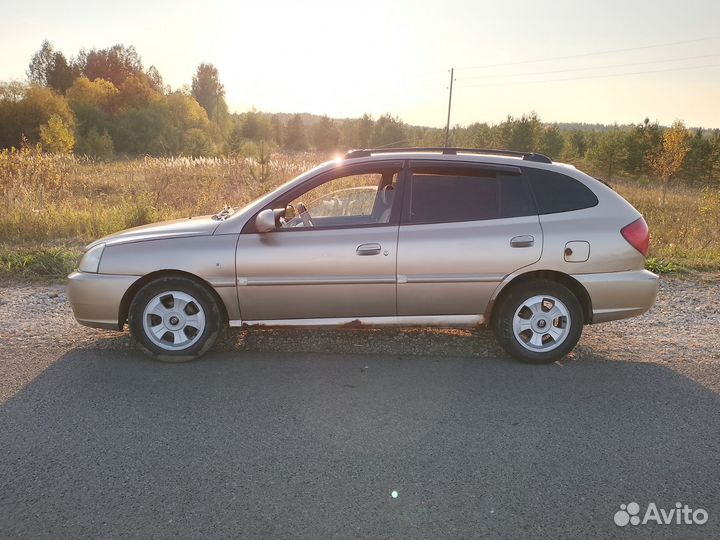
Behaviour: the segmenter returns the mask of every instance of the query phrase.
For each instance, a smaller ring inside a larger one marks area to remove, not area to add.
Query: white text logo
[[[683,505],[678,501],[672,509],[658,508],[654,502],[649,503],[644,513],[641,518],[641,509],[639,504],[635,502],[620,505],[620,510],[615,513],[614,518],[615,524],[621,527],[628,525],[650,524],[667,525],[702,525],[706,523],[708,519],[708,515],[707,511],[701,508],[695,509],[690,508],[687,504]]]

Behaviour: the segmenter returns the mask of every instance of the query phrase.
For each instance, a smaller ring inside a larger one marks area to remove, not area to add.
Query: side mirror
[[[275,213],[273,209],[265,209],[259,213],[256,217],[255,223],[257,231],[261,233],[266,232],[272,231],[276,229],[276,224]]]

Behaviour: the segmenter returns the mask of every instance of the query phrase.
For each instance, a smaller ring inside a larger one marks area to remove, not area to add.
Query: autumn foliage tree
[[[43,148],[45,152],[74,153],[108,160],[115,155],[198,155],[237,154],[253,158],[251,149],[260,149],[263,156],[279,147],[293,151],[346,149],[388,146],[442,146],[446,140],[443,128],[410,125],[390,113],[375,118],[367,113],[358,118],[338,119],[309,114],[266,113],[255,110],[231,114],[227,107],[225,89],[216,66],[207,62],[198,65],[189,87],[174,91],[164,83],[161,73],[154,65],[146,69],[136,48],[122,44],[80,51],[69,57],[45,40],[29,61],[26,82],[0,82],[0,148]],[[546,124],[533,112],[519,116],[510,116],[494,126],[480,118],[466,126],[452,125],[450,141],[451,145],[542,152],[557,160],[566,161],[609,180],[619,177],[662,183],[665,192],[673,180],[720,187],[720,130],[688,129],[680,122],[667,129],[649,118],[635,124],[612,126],[593,124]]]
[[[65,122],[58,114],[54,114],[49,118],[47,123],[40,126],[40,139],[43,149],[52,153],[61,153],[63,154],[72,152],[75,145],[75,139],[72,127]]]
[[[662,136],[662,142],[659,150],[654,153],[649,155],[649,167],[662,184],[662,202],[665,204],[667,190],[672,179],[681,169],[684,160],[690,148],[690,137],[689,133],[681,121],[676,121],[673,125],[664,132]]]

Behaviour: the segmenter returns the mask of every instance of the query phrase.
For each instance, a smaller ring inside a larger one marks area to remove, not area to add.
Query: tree
[[[291,150],[307,150],[307,138],[304,125],[300,114],[295,114],[289,119],[285,132],[285,146]]]
[[[154,90],[159,93],[167,93],[164,85],[163,79],[158,69],[152,64],[146,71],[146,79],[150,87]]]
[[[93,49],[88,52],[80,50],[77,61],[81,73],[91,80],[99,78],[112,82],[118,89],[128,77],[133,76],[145,78],[141,59],[134,47],[118,44],[106,49]]]
[[[569,133],[565,147],[567,156],[571,158],[576,158],[583,159],[587,153],[588,147],[588,139],[583,131],[576,129]]]
[[[662,142],[662,130],[657,122],[650,122],[649,118],[645,118],[641,124],[634,125],[627,138],[627,155],[625,167],[628,172],[638,174],[648,174],[648,158],[658,152]]]
[[[114,152],[114,145],[112,139],[106,130],[100,133],[96,128],[92,127],[83,135],[78,138],[74,153],[81,155],[104,160],[111,158]]]
[[[334,122],[326,116],[322,116],[313,128],[313,144],[317,150],[324,151],[330,151],[338,149],[340,137],[340,132]]]
[[[360,148],[369,148],[375,127],[375,123],[370,114],[364,113],[357,123],[357,144],[352,146],[356,146]]]
[[[211,132],[211,127],[206,112],[191,95],[180,92],[174,92],[166,96],[159,96],[157,100],[152,102],[157,108],[163,111],[163,118],[167,119],[168,123],[163,132],[163,139],[166,145],[165,153],[176,154],[183,153],[187,155],[207,155],[215,152],[215,146]],[[205,134],[203,139],[193,133],[188,134],[188,130],[199,130]],[[205,145],[204,139],[209,140],[209,145]]]
[[[664,206],[666,199],[666,193],[670,183],[674,176],[680,171],[684,160],[690,148],[689,139],[690,136],[682,121],[676,121],[671,127],[665,130],[662,136],[662,142],[659,150],[649,156],[649,167],[651,171],[662,183],[662,203]]]
[[[206,132],[197,128],[191,128],[186,131],[183,138],[183,154],[194,157],[199,157],[208,156],[212,154],[214,150],[214,146],[212,140]]]
[[[510,116],[499,126],[501,146],[509,150],[520,151],[536,151],[540,149],[543,130],[539,117],[534,111],[528,115],[523,115],[520,119],[516,119]]]
[[[192,128],[197,128],[207,130],[209,124],[209,120],[206,112],[192,96],[179,92],[173,92],[167,96],[166,100],[174,125],[183,131]]]
[[[55,90],[60,93],[64,93],[72,84],[77,73],[73,66],[69,63],[61,51],[55,51],[53,46],[48,40],[44,40],[40,48],[33,56],[26,72],[29,82],[41,86],[47,86]]]
[[[613,173],[616,172],[620,165],[627,157],[626,142],[623,132],[622,133],[616,125],[611,130],[600,135],[596,146],[588,151],[588,156],[595,166],[606,174],[606,179],[609,183],[613,177]]]
[[[67,90],[66,96],[74,110],[79,105],[91,106],[109,112],[114,109],[115,101],[119,92],[113,83],[104,79],[96,79],[92,81],[83,76],[76,79],[71,87]]]
[[[562,153],[564,145],[564,139],[557,125],[553,125],[548,127],[543,131],[541,141],[540,151],[553,159],[559,158]]]
[[[710,138],[704,136],[702,129],[697,129],[689,139],[689,148],[682,165],[682,172],[686,181],[692,186],[698,181],[708,181],[712,175],[714,163],[713,146]]]
[[[469,146],[475,148],[492,148],[494,145],[494,138],[491,129],[487,123],[479,123],[475,122],[467,127],[467,134],[469,141]]]
[[[47,85],[60,93],[65,93],[67,89],[71,87],[77,75],[77,71],[67,60],[61,52],[55,52],[53,64],[50,70],[47,74]]]
[[[272,126],[265,116],[261,115],[257,111],[253,110],[242,115],[242,123],[241,134],[243,138],[255,141],[268,141],[272,139]]]
[[[154,89],[146,78],[132,75],[125,79],[118,89],[118,93],[116,101],[118,111],[125,111],[133,109],[140,109],[154,102],[161,102],[163,95]]]
[[[71,153],[75,144],[75,140],[72,128],[57,114],[53,114],[49,119],[47,123],[40,126],[40,138],[42,146],[44,150],[52,153]]]
[[[405,126],[399,119],[388,114],[384,114],[375,123],[373,134],[369,145],[375,147],[383,147],[402,146],[407,144],[407,136]]]
[[[716,185],[720,185],[720,130],[715,129],[710,137],[711,147],[711,155],[710,159],[711,163],[711,175],[714,180]]]
[[[112,120],[110,115],[115,111],[117,103],[118,89],[110,82],[103,79],[90,80],[83,76],[76,79],[66,93],[67,98],[77,120],[77,153],[94,157],[107,158],[113,153],[107,150],[108,145],[106,140],[102,139],[103,134],[107,134],[111,127]]]
[[[278,114],[274,114],[271,119],[272,139],[276,145],[281,145],[283,141],[284,127],[281,119]]]
[[[238,154],[241,150],[245,140],[242,134],[242,125],[236,123],[231,131],[229,136],[227,142],[228,153],[233,154],[233,155]]]
[[[165,155],[173,152],[174,146],[174,132],[169,109],[165,103],[153,103],[141,109],[132,109],[119,115],[113,123],[111,135],[117,151],[138,155]]]
[[[0,99],[0,147],[19,147],[24,136],[31,145],[40,141],[40,126],[47,123],[52,115],[56,114],[62,119],[64,123],[74,129],[75,119],[66,99],[49,88],[34,85],[19,87],[10,87],[10,93]]]
[[[55,51],[53,45],[47,39],[42,42],[41,47],[32,57],[26,73],[29,82],[41,86],[48,86],[48,74],[54,65],[55,59]]]
[[[218,115],[228,110],[224,100],[225,94],[224,86],[220,82],[218,69],[212,64],[201,63],[197,68],[196,73],[193,77],[192,82],[192,95],[197,101],[206,111],[209,118],[218,124]]]

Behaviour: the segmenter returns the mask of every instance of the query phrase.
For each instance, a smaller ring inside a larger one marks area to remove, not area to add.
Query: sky
[[[31,56],[46,38],[69,57],[82,48],[103,48],[118,43],[135,46],[146,66],[155,65],[173,89],[189,84],[198,63],[209,62],[217,65],[231,111],[307,112],[339,118],[390,113],[413,125],[445,126],[451,66],[455,68],[451,123],[466,125],[473,122],[500,123],[508,114],[516,116],[535,111],[544,122],[637,123],[648,117],[665,125],[681,119],[689,126],[720,128],[720,3],[716,0],[574,0],[476,0],[352,2],[335,1],[127,0],[120,2],[57,0],[0,1],[0,80],[23,80]]]

